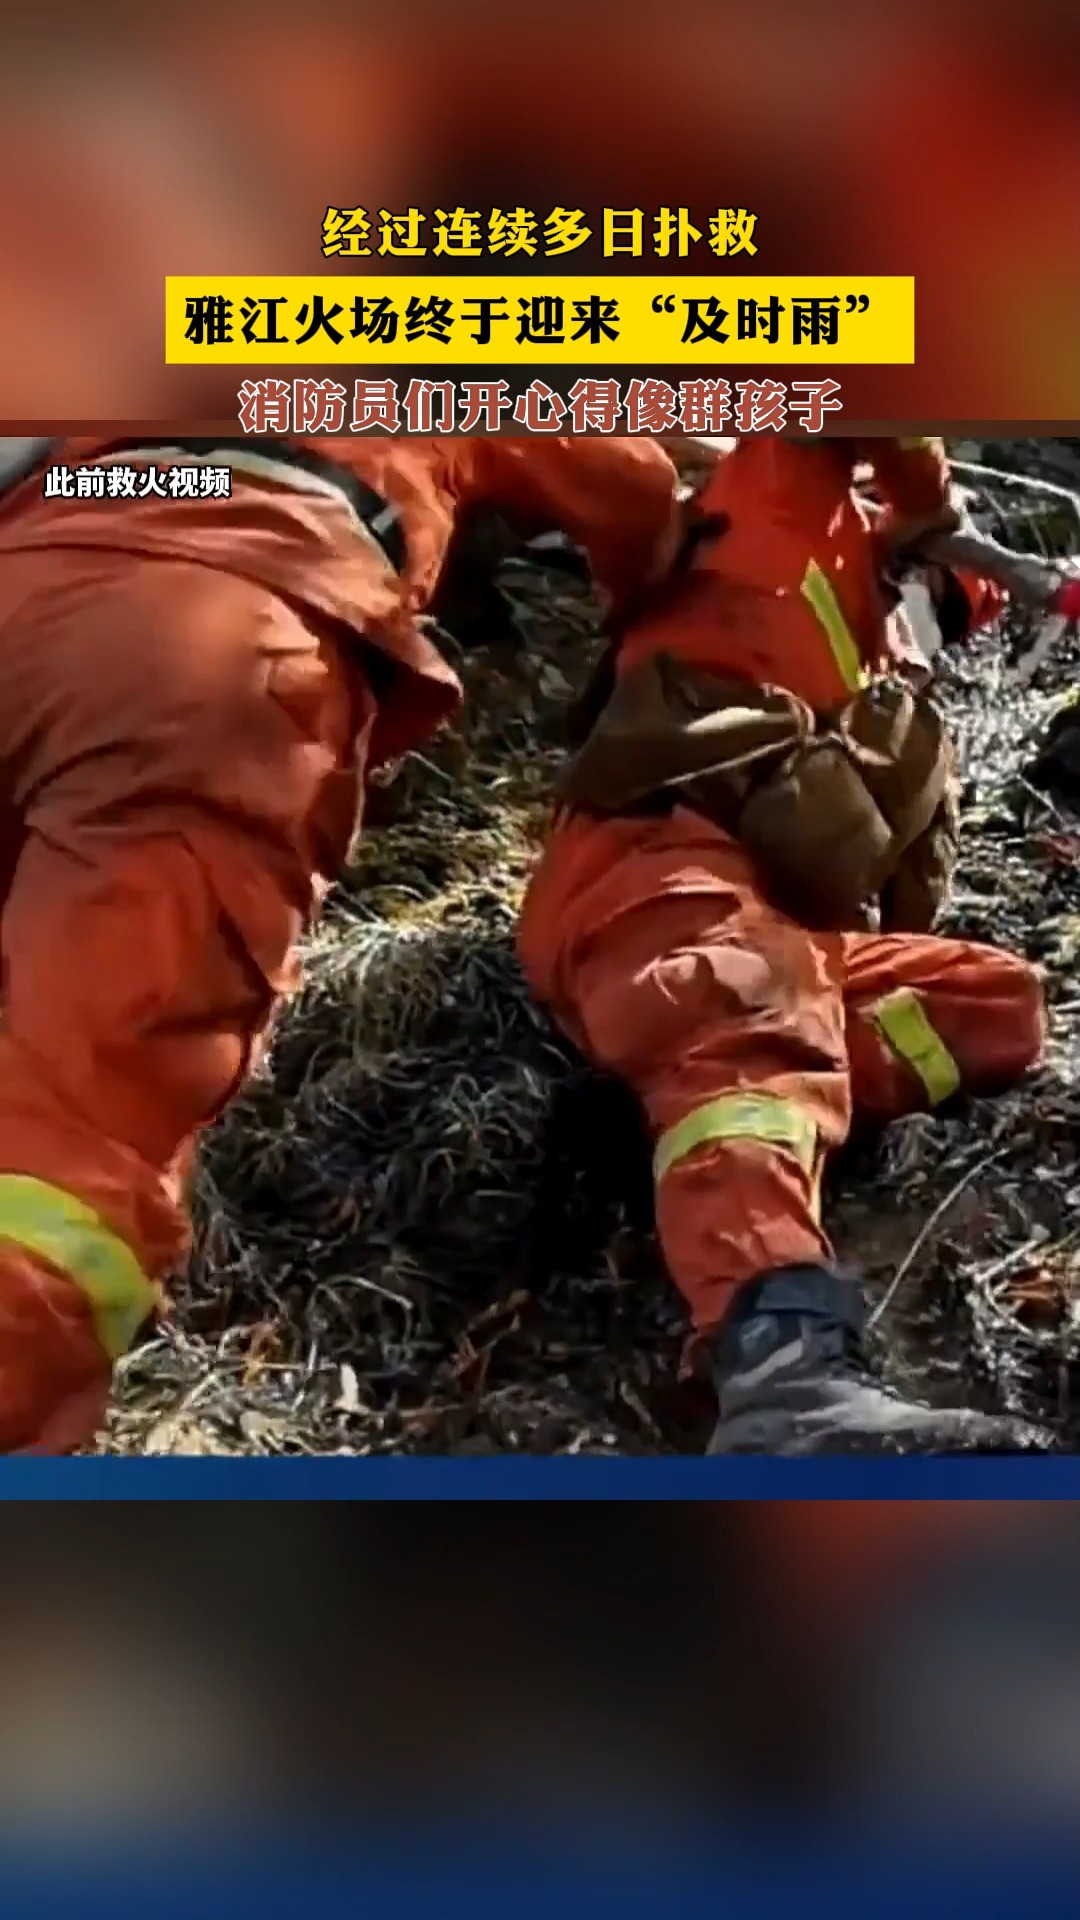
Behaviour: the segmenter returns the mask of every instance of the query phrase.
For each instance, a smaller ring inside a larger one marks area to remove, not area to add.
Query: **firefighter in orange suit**
[[[44,457],[103,468],[105,479],[90,497],[45,497],[41,465],[9,485],[0,506],[0,907],[4,974],[0,1039],[0,1451],[54,1452],[87,1442],[103,1414],[112,1366],[159,1303],[160,1282],[187,1246],[186,1194],[196,1139],[245,1079],[280,997],[297,983],[296,944],[344,861],[358,824],[367,775],[420,743],[458,707],[460,685],[416,618],[433,597],[459,517],[487,502],[527,529],[557,525],[587,550],[598,580],[618,601],[671,558],[676,512],[675,470],[659,448],[626,440],[244,441],[68,441]],[[231,470],[228,498],[171,497],[150,473],[197,460]],[[134,468],[144,497],[128,498],[116,470]]]
[[[1038,1059],[1044,1034],[1040,980],[1025,962],[991,948],[925,934],[813,933],[769,903],[740,841],[677,797],[667,810],[605,813],[571,806],[558,814],[524,904],[518,949],[533,990],[586,1055],[636,1090],[655,1143],[656,1221],[667,1268],[684,1297],[720,1401],[713,1451],[792,1452],[1013,1445],[1013,1428],[965,1409],[934,1412],[877,1383],[862,1357],[863,1302],[858,1281],[838,1271],[820,1215],[819,1188],[826,1156],[846,1139],[854,1115],[880,1122],[936,1105],[959,1089],[984,1091],[1015,1080]],[[915,540],[955,526],[940,442],[744,440],[720,462],[698,498],[705,526],[713,525],[686,568],[622,630],[613,667],[617,682],[660,654],[712,674],[784,688],[819,711],[837,707],[862,679],[889,667],[889,629],[881,566]],[[857,466],[869,459],[885,513],[871,525],[852,488]]]

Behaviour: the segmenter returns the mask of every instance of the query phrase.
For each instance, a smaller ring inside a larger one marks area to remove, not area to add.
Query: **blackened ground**
[[[683,1320],[651,1241],[648,1152],[628,1099],[586,1071],[529,1002],[511,954],[512,925],[561,746],[563,712],[595,649],[595,609],[568,575],[513,565],[502,574],[529,642],[472,650],[460,662],[471,693],[468,719],[383,794],[361,858],[308,951],[307,988],[282,1021],[269,1073],[208,1137],[198,1180],[196,1260],[175,1289],[173,1319],[123,1365],[105,1450],[125,1452],[649,1452],[699,1449],[709,1407],[674,1384]],[[861,1265],[883,1310],[877,1329],[885,1366],[933,1397],[969,1396],[1046,1417],[1065,1440],[1079,1440],[1080,1313],[1076,1280],[1080,1221],[1080,828],[1021,778],[1030,744],[1078,665],[1060,652],[1022,692],[1009,686],[1001,636],[991,636],[945,663],[941,690],[963,754],[967,783],[964,857],[946,928],[1004,943],[1045,966],[1054,1019],[1048,1068],[1014,1094],[899,1125],[836,1168],[829,1214],[843,1255]],[[1012,466],[1042,459],[1037,443],[1018,443]]]

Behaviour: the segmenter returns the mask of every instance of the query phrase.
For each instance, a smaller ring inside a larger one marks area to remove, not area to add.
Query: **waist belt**
[[[407,558],[407,546],[397,510],[384,497],[341,463],[308,448],[299,448],[284,440],[257,436],[182,438],[171,436],[156,439],[141,436],[137,439],[114,441],[102,446],[92,458],[111,460],[124,453],[146,457],[164,453],[173,456],[188,455],[204,464],[214,460],[235,470],[308,491],[328,494],[343,500],[363,528],[373,538],[395,572],[403,571]],[[45,461],[56,442],[42,442]]]

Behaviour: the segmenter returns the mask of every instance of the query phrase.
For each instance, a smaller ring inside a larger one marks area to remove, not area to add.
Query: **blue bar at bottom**
[[[389,1920],[638,1920],[666,1920],[672,1913],[720,1914],[735,1920],[866,1920],[911,1920],[1027,1920],[1031,1914],[1071,1918],[1079,1909],[1076,1849],[1057,1841],[981,1844],[969,1835],[944,1843],[899,1830],[882,1838],[879,1858],[854,1835],[846,1846],[803,1846],[779,1821],[768,1853],[749,1848],[734,1834],[717,1835],[715,1847],[649,1848],[631,1834],[609,1837],[606,1845],[568,1847],[553,1833],[544,1845],[520,1845],[494,1835],[486,1849],[447,1842],[428,1809],[417,1808],[410,1835],[391,1842],[358,1833],[351,1852],[316,1835],[285,1857],[269,1833],[246,1849],[162,1846],[156,1874],[141,1857],[109,1862],[56,1855],[45,1869],[0,1856],[6,1912],[43,1920],[61,1913],[73,1920],[115,1920],[227,1915],[233,1920],[360,1913]]]
[[[1080,1497],[1080,1456],[988,1457],[731,1458],[727,1459],[499,1456],[490,1458],[348,1457],[338,1455],[321,1458],[155,1458],[11,1459],[0,1461],[0,1500],[131,1500],[590,1501],[635,1500],[665,1501],[879,1499],[1071,1500]]]

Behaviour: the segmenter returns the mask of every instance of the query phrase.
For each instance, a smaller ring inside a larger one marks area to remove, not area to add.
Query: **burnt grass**
[[[502,576],[518,607],[525,644],[469,649],[458,660],[470,694],[466,719],[376,795],[363,847],[308,948],[305,989],[281,1017],[267,1069],[206,1138],[196,1183],[194,1258],[173,1284],[171,1316],[121,1366],[103,1450],[124,1453],[646,1453],[700,1450],[712,1410],[698,1390],[676,1384],[684,1320],[652,1240],[649,1153],[629,1096],[590,1073],[530,1003],[512,955],[513,922],[561,750],[564,709],[596,648],[595,606],[568,576],[516,562]],[[883,1368],[932,1400],[971,1399],[1046,1422],[1065,1446],[1080,1443],[1080,980],[1080,823],[1022,777],[1032,742],[1080,665],[1074,648],[1061,649],[1026,687],[1009,684],[1007,635],[983,637],[944,662],[939,689],[960,746],[965,777],[965,838],[957,885],[941,930],[997,941],[1044,968],[1052,1018],[1047,1065],[1013,1093],[903,1122],[848,1149],[833,1168],[826,1213],[842,1256],[862,1269],[878,1311],[874,1336]]]

